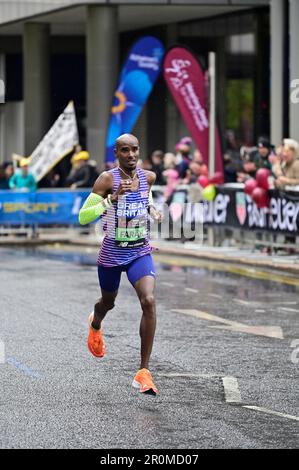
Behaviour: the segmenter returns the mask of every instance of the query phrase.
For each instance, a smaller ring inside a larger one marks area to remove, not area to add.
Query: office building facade
[[[111,104],[120,69],[133,42],[141,36],[151,34],[161,39],[166,48],[178,43],[191,48],[206,69],[209,50],[217,53],[217,116],[224,146],[233,138],[238,142],[253,144],[259,135],[270,135],[273,143],[277,145],[284,136],[291,136],[299,140],[299,105],[290,99],[292,85],[299,76],[299,57],[296,51],[297,36],[299,32],[299,2],[295,0],[255,0],[217,0],[213,1],[195,0],[135,0],[69,1],[51,0],[29,1],[0,0],[0,77],[5,83],[5,104],[0,104],[0,161],[9,160],[11,152],[29,155],[70,100],[75,100],[81,142],[99,163],[104,162],[106,134]],[[142,144],[143,157],[158,148],[172,152],[177,140],[187,132],[161,74],[134,130]]]

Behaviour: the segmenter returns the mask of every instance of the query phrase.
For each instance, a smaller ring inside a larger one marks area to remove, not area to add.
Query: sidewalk
[[[171,242],[167,244],[165,242],[159,244],[159,249],[161,253],[172,255],[194,257],[214,261],[255,267],[272,269],[274,270],[285,271],[299,275],[299,255],[282,255],[261,253],[259,250],[243,249],[236,247],[222,247],[196,246],[191,243],[180,244]]]
[[[274,270],[285,271],[299,276],[299,255],[282,255],[261,253],[259,250],[243,249],[236,247],[214,247],[197,245],[191,242],[182,243],[175,241],[168,241],[154,240],[152,243],[153,247],[157,249],[158,253],[172,256],[194,258],[240,265],[263,268]],[[13,236],[0,238],[0,246],[10,246],[29,247],[52,244],[82,246],[98,248],[100,244],[98,239],[94,235],[90,236],[81,236],[75,235],[71,236],[67,233],[63,234],[43,234],[37,239],[29,239]]]

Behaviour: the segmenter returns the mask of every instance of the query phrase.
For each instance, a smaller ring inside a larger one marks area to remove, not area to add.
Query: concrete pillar
[[[105,160],[105,145],[107,129],[113,97],[117,83],[118,75],[118,21],[117,16],[118,12],[117,7],[111,6],[88,6],[87,9],[87,77],[87,147],[92,157],[101,165]]]
[[[293,80],[297,80],[296,88],[298,89],[299,73],[299,56],[298,52],[299,36],[299,0],[290,0],[289,4],[290,6],[290,73],[290,77],[291,85]],[[299,142],[299,103],[290,101],[290,137],[295,139]],[[297,95],[298,98],[298,92]]]
[[[175,152],[175,146],[179,139],[180,117],[179,112],[171,94],[168,90],[167,92],[166,113],[166,152]],[[167,25],[166,36],[166,46],[167,48],[178,43],[178,24],[171,24]]]
[[[271,142],[277,146],[283,138],[283,111],[284,67],[284,29],[285,21],[284,14],[285,10],[284,5],[284,0],[271,0],[270,26],[271,48],[270,56],[271,66],[271,75],[270,79],[271,85],[270,95],[271,117]]]
[[[145,106],[142,111],[138,119],[134,128],[133,133],[139,139],[140,149],[140,157],[143,161],[144,160],[148,158],[147,151],[148,146],[147,137],[147,107]]]
[[[24,90],[25,112],[25,150],[27,155],[30,155],[48,130],[50,126],[50,27],[48,24],[28,23],[24,27],[23,43],[24,65]]]

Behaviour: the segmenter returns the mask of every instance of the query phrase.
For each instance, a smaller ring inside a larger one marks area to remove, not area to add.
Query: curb
[[[243,257],[238,258],[227,255],[219,254],[211,252],[204,252],[198,253],[197,251],[189,249],[182,250],[166,248],[159,249],[158,253],[170,255],[174,256],[174,255],[183,257],[194,258],[224,263],[228,264],[248,266],[256,268],[265,268],[278,271],[282,271],[295,274],[299,277],[299,261],[297,265],[289,263],[276,263],[272,260],[253,260]]]
[[[160,246],[156,244],[154,253],[165,255],[201,259],[228,264],[248,266],[255,268],[264,268],[296,275],[299,276],[299,262],[281,261],[277,262],[269,257],[269,259],[251,259],[243,256],[240,250],[240,257],[232,256],[223,252],[219,253],[211,251],[201,251],[190,248],[186,248],[176,246],[174,247]],[[99,248],[99,244],[93,240],[67,239],[62,238],[50,239],[14,239],[7,240],[0,240],[0,247],[30,247],[61,244],[75,246],[81,246]]]

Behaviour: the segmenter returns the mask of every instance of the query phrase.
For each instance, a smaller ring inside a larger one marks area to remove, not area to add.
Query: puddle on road
[[[227,287],[227,289],[232,288],[240,283],[240,278],[247,278],[267,284],[274,281],[275,285],[279,283],[284,286],[284,291],[295,292],[299,291],[299,279],[281,272],[251,267],[247,267],[224,263],[187,257],[174,256],[164,255],[158,252],[154,253],[155,264],[158,272],[187,273],[203,279],[210,277],[215,282]],[[30,256],[48,260],[61,261],[82,266],[86,266],[95,267],[98,256],[98,249],[93,247],[77,246],[55,244],[37,247],[10,249],[4,250],[8,253],[17,256]]]

